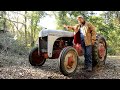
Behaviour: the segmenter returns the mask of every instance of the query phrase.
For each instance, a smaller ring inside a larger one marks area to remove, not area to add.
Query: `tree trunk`
[[[33,19],[31,17],[31,47],[35,46],[34,45],[33,32],[33,27],[32,29],[33,25]]]
[[[25,11],[25,26],[24,24],[25,28],[25,44],[27,47],[27,26],[26,21],[27,23],[27,16],[26,18],[27,11]]]
[[[6,17],[5,19],[6,15],[6,11],[3,11],[4,15],[4,21],[3,23],[4,29],[5,32],[7,28],[6,25]]]

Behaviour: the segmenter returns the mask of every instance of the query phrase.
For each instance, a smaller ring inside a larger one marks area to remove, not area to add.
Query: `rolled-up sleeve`
[[[92,40],[94,40],[95,42],[96,38],[96,30],[95,26],[94,26],[90,23],[88,23],[88,25],[92,35]]]

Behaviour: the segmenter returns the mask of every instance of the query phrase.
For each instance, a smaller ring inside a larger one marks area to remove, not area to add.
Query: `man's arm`
[[[95,26],[94,26],[90,23],[88,23],[88,25],[91,31],[92,37],[92,43],[93,45],[96,39],[96,33],[95,28],[96,30]]]
[[[81,25],[77,24],[75,26],[71,26],[65,25],[63,26],[69,30],[74,30],[76,33],[79,29],[77,28]]]
[[[74,26],[63,25],[66,29],[70,30],[74,30]]]

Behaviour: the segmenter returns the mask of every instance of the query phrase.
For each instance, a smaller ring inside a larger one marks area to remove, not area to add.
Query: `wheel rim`
[[[37,65],[42,64],[40,63],[44,62],[44,57],[39,55],[38,54],[38,50],[35,50],[32,54],[32,62],[36,64]]]
[[[100,59],[100,61],[104,61],[106,54],[106,49],[105,42],[101,40],[98,45],[98,55]]]
[[[77,65],[77,56],[75,52],[74,51],[70,51],[66,54],[65,58],[64,63],[65,70],[69,73],[72,73],[75,69]]]

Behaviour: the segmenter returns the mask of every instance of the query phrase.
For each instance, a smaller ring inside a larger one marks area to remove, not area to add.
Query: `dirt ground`
[[[28,60],[28,56],[12,55],[5,55],[0,54],[0,79],[120,79],[120,56],[107,56],[106,63],[107,64],[103,67],[96,68],[93,72],[86,72],[81,69],[83,66],[83,57],[80,57],[79,65],[78,66],[77,70],[74,74],[74,75],[67,77],[69,76],[65,76],[60,72],[59,67],[59,61],[57,59],[51,60],[53,59],[47,59],[44,65],[40,67],[34,67],[30,65]]]

